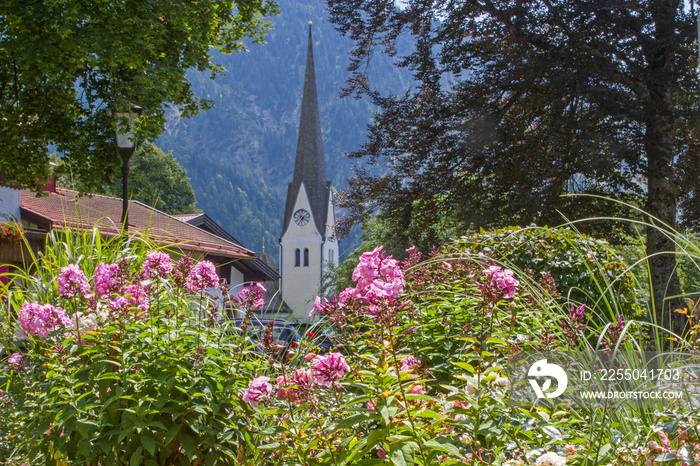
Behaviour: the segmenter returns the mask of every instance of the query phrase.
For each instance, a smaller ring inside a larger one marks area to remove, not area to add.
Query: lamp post
[[[137,145],[137,140],[135,134],[135,127],[136,119],[145,114],[146,110],[141,107],[134,105],[129,112],[115,112],[110,109],[107,110],[107,115],[116,119],[117,126],[116,131],[116,141],[117,151],[122,160],[122,213],[121,220],[124,230],[128,232],[128,189],[129,161],[136,151]]]

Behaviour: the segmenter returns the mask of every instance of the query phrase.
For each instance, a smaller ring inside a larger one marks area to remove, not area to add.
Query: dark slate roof
[[[258,281],[275,281],[279,280],[279,273],[273,262],[264,254],[256,254],[256,259],[249,261],[239,261],[234,263],[233,266],[239,269],[246,275]],[[202,212],[198,214],[177,214],[173,216],[178,219],[215,235],[239,246],[244,247],[243,244],[217,223],[210,217]]]
[[[307,58],[296,156],[293,180],[289,185],[282,234],[285,234],[292,219],[294,205],[298,196],[302,182],[306,190],[312,213],[317,229],[322,236],[326,235],[326,226],[328,199],[330,188],[330,184],[327,179],[323,148],[315,78],[311,27],[309,27]]]

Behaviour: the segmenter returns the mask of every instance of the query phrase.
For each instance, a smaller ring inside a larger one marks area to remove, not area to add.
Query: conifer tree
[[[677,217],[687,226],[698,227],[698,113],[698,84],[694,14],[680,0],[544,0],[406,1],[397,7],[393,0],[328,0],[332,20],[338,29],[355,41],[346,94],[368,95],[380,109],[370,129],[368,142],[352,156],[390,167],[388,171],[363,169],[351,180],[345,203],[351,212],[349,223],[363,220],[374,208],[399,232],[423,232],[433,223],[448,218],[454,228],[536,223],[560,224],[560,211],[609,215],[609,204],[584,198],[561,197],[568,193],[590,193],[638,201],[658,227],[647,229],[647,244],[658,320],[678,331],[685,322],[671,310],[683,303],[662,298],[680,293],[675,269],[674,244],[662,230],[677,226]],[[403,95],[379,95],[372,82],[370,57],[380,49],[396,57],[396,65],[411,70],[415,80],[413,88]],[[402,39],[412,35],[412,46]]]

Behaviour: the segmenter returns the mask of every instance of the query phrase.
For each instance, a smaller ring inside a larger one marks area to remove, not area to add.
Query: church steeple
[[[315,297],[321,288],[324,273],[329,264],[338,267],[339,247],[332,233],[335,223],[331,185],[327,178],[324,156],[314,64],[312,32],[309,26],[306,65],[296,157],[292,182],[288,186],[285,214],[280,239],[280,288],[284,301],[293,311],[293,318],[308,319],[308,313],[313,307]]]
[[[326,233],[326,223],[327,209],[330,190],[330,183],[327,178],[324,155],[316,86],[311,23],[309,21],[309,29],[306,64],[299,130],[293,180],[288,189],[287,199],[282,234],[286,232],[292,219],[294,205],[300,191],[300,187],[303,183],[309,202],[312,216],[318,232],[324,237]]]

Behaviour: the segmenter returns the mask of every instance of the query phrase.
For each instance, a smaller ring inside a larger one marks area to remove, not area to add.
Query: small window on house
[[[301,258],[300,249],[298,248],[296,249],[295,250],[295,267],[299,267],[301,264]]]
[[[329,251],[329,261],[332,263],[334,263],[334,252],[331,248]]]
[[[309,266],[309,250],[308,248],[304,248],[304,267]]]

